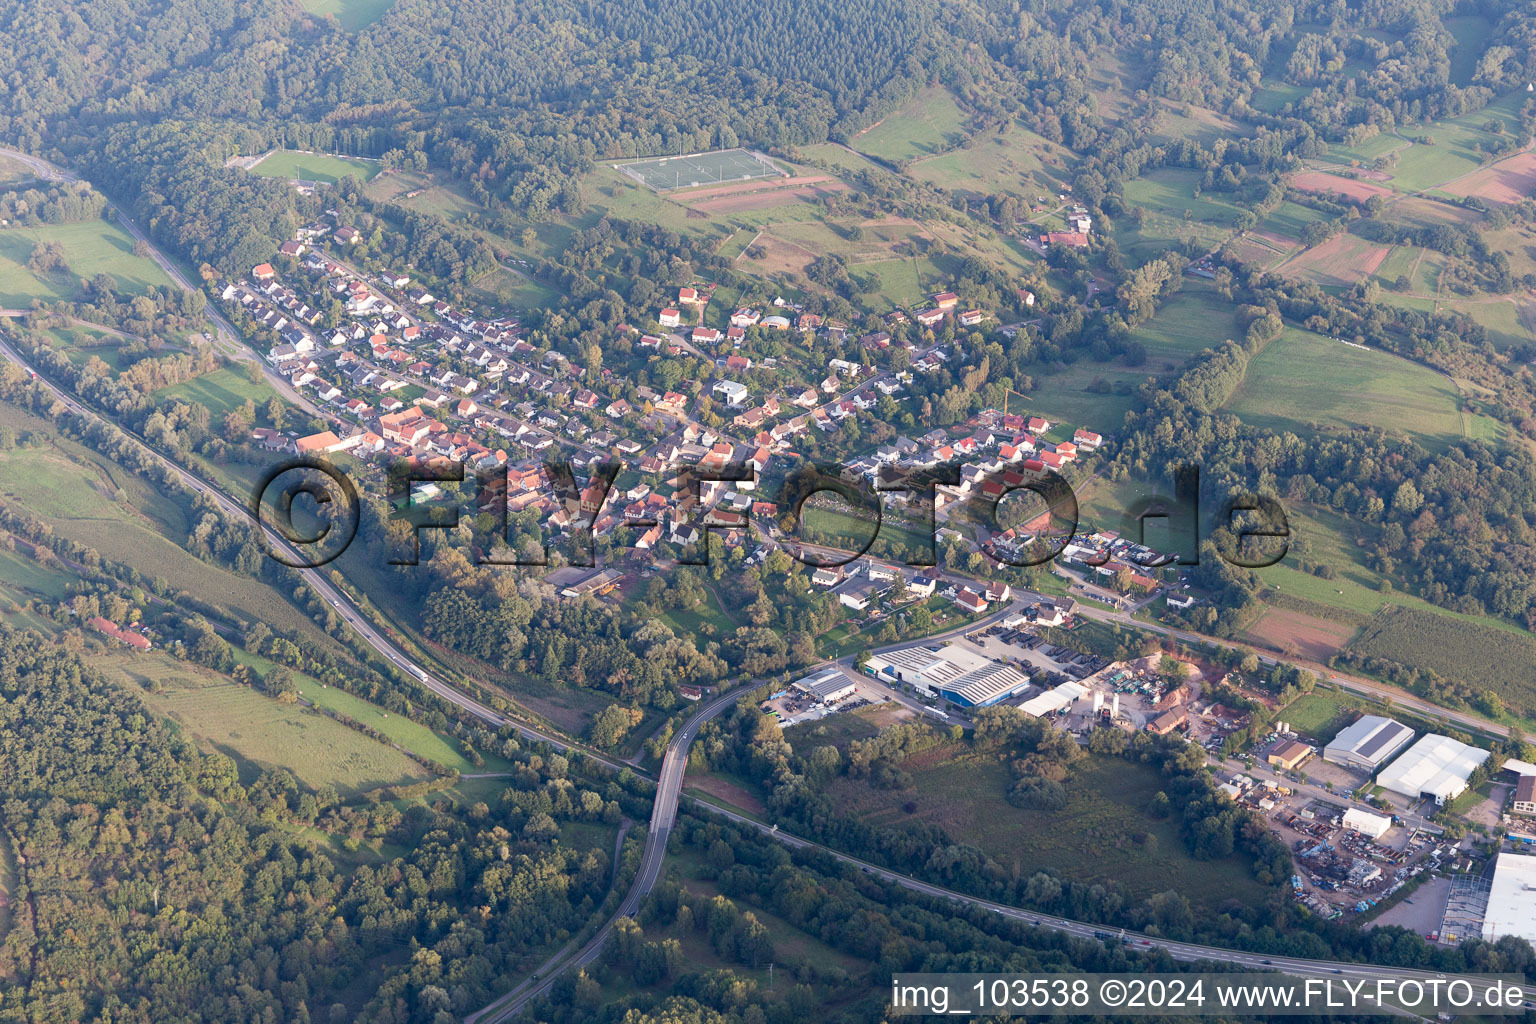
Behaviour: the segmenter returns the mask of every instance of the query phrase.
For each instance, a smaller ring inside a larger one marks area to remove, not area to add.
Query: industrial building
[[[964,647],[950,645],[935,651],[922,646],[870,655],[864,668],[872,675],[910,684],[922,692],[938,696],[965,707],[983,707],[992,705],[1024,691],[1029,686],[1029,677],[1014,667],[996,663],[980,653]]]
[[[1313,748],[1309,745],[1296,740],[1286,740],[1271,750],[1267,756],[1268,764],[1287,770],[1293,770],[1301,765],[1313,752]]]
[[[1029,715],[1036,717],[1041,717],[1061,711],[1089,692],[1088,688],[1079,683],[1067,681],[1050,690],[1045,691],[1031,698],[1020,705],[1020,710]]]
[[[838,669],[830,668],[811,676],[807,676],[792,683],[793,688],[807,694],[822,704],[834,704],[852,696],[855,691],[855,682]]]
[[[1515,791],[1512,806],[1513,813],[1529,816],[1536,816],[1536,776],[1528,775],[1521,775],[1518,780]]]
[[[1344,729],[1324,748],[1323,757],[1326,761],[1370,772],[1374,772],[1411,741],[1414,734],[1412,729],[1394,720],[1379,715],[1366,715]]]
[[[1490,752],[1438,734],[1427,734],[1378,774],[1377,783],[1383,788],[1399,796],[1414,800],[1429,796],[1440,806],[1464,792],[1473,771],[1488,758]]]
[[[1489,942],[1511,935],[1536,943],[1536,856],[1500,853],[1496,863],[1482,929],[1482,937]]]
[[[1392,821],[1390,817],[1376,814],[1356,808],[1351,808],[1346,810],[1342,818],[1342,824],[1347,829],[1367,836],[1372,839],[1378,839],[1392,828]]]

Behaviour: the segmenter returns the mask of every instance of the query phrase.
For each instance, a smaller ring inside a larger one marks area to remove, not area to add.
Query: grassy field
[[[1036,389],[1030,393],[1028,403],[1020,402],[1011,410],[1033,415],[1038,414],[1074,427],[1082,427],[1103,433],[1117,430],[1123,423],[1126,412],[1142,404],[1134,391],[1153,373],[1152,367],[1131,368],[1083,360],[1052,372],[1044,372],[1035,376]]]
[[[1353,712],[1364,703],[1359,699],[1335,692],[1318,690],[1298,697],[1276,717],[1284,721],[1299,734],[1310,738],[1320,745],[1329,743],[1339,731],[1354,718]]]
[[[313,711],[280,702],[207,669],[153,651],[147,654],[113,655],[92,659],[93,665],[124,684],[131,684],[138,696],[155,711],[180,724],[200,742],[233,758],[239,766],[242,783],[249,784],[265,768],[284,767],[310,788],[330,783],[345,797],[395,783],[420,781],[431,776],[424,768],[392,748]]]
[[[734,633],[738,624],[728,616],[711,590],[704,601],[694,608],[670,608],[659,616],[680,636],[720,640]]]
[[[1306,224],[1324,219],[1323,214],[1309,207],[1288,200],[1283,202],[1271,213],[1260,222],[1257,229],[1287,238],[1299,240],[1302,230]]]
[[[1382,284],[1390,287],[1401,278],[1411,282],[1415,270],[1426,251],[1418,247],[1406,245],[1395,245],[1373,274]]]
[[[1255,92],[1251,102],[1256,109],[1269,113],[1278,113],[1287,103],[1295,103],[1307,95],[1310,91],[1307,87],[1280,82],[1265,81],[1260,89]]]
[[[907,820],[927,821],[944,827],[955,839],[976,845],[1017,876],[1027,876],[1042,868],[1079,881],[1118,885],[1136,899],[1172,888],[1183,892],[1193,903],[1212,908],[1227,899],[1262,900],[1265,890],[1237,859],[1196,862],[1188,856],[1176,819],[1152,820],[1144,811],[1163,781],[1153,768],[1113,758],[1085,757],[1066,782],[1071,802],[1060,812],[1018,809],[1005,800],[1011,777],[1006,765],[959,750],[946,748],[908,758],[902,766],[913,775],[915,789],[904,791],[877,790],[860,781],[839,779],[828,788],[836,807],[873,825],[900,829]],[[1133,837],[1141,832],[1153,840],[1140,845]],[[910,816],[902,807],[909,801],[916,805]]]
[[[1140,209],[1146,212],[1138,228],[1129,217],[1121,217],[1116,224],[1116,239],[1126,252],[1139,253],[1163,249],[1170,242],[1192,239],[1203,245],[1215,246],[1228,237],[1239,210],[1218,195],[1193,195],[1201,176],[1195,172],[1181,168],[1162,168],[1127,182],[1123,188],[1127,207]]]
[[[926,555],[929,549],[929,539],[887,517],[879,526],[877,536],[875,524],[838,510],[807,505],[801,512],[801,532],[808,539],[813,536],[819,538],[817,542],[849,550],[862,550],[873,535],[875,537],[867,549],[871,555],[893,558],[915,558]]]
[[[1524,302],[1524,295],[1517,301],[1501,297],[1491,299],[1458,301],[1443,301],[1439,303],[1439,310],[1462,313],[1487,330],[1490,343],[1500,350],[1519,344],[1529,343],[1536,339],[1521,317],[1516,301]]]
[[[1045,195],[1052,207],[1062,179],[1069,174],[1073,155],[1070,151],[1018,125],[1013,125],[1002,131],[973,137],[958,150],[913,162],[912,175],[942,187],[978,195],[1013,194],[1032,202],[1037,195]]]
[[[308,153],[290,150],[276,150],[252,168],[253,173],[265,176],[329,183],[334,183],[343,177],[350,175],[367,182],[380,173],[381,165],[374,161],[324,154]],[[377,7],[380,14],[393,0],[335,0],[335,6],[352,8]]]
[[[313,14],[322,15],[334,15],[343,28],[355,32],[381,19],[393,4],[394,0],[301,0],[301,7]]]
[[[1289,328],[1251,361],[1244,384],[1226,407],[1252,426],[1310,436],[1313,424],[1327,431],[1370,426],[1408,434],[1425,444],[1436,448],[1464,436],[1459,395],[1452,381],[1422,366],[1383,352],[1361,350],[1298,328]]]
[[[1180,292],[1159,306],[1154,318],[1133,330],[1133,337],[1146,347],[1148,358],[1147,370],[1155,372],[1178,369],[1192,356],[1204,348],[1217,346],[1227,339],[1240,339],[1243,333],[1237,321],[1233,305],[1216,294],[1214,285],[1186,279]]]
[[[391,741],[415,753],[461,772],[483,771],[466,758],[456,741],[402,715],[388,713],[378,706],[343,690],[325,686],[305,674],[294,672],[298,689],[303,698],[329,711],[341,714],[377,730]],[[235,653],[237,659],[262,674],[274,670],[275,664],[262,657],[237,649]]]
[[[471,294],[482,300],[506,307],[529,309],[547,308],[553,306],[560,296],[553,288],[503,267],[499,267],[474,281],[470,289]]]
[[[46,333],[53,338],[60,350],[76,365],[83,365],[93,356],[103,361],[115,371],[123,369],[124,363],[119,350],[124,341],[120,338],[102,331],[78,326],[48,328]]]
[[[1160,168],[1125,183],[1125,200],[1128,206],[1141,207],[1150,212],[1178,219],[1187,219],[1217,224],[1230,224],[1238,209],[1217,194],[1206,194],[1196,197],[1193,192],[1203,176],[1198,172],[1183,168]]]
[[[924,88],[897,110],[853,139],[849,145],[857,151],[893,164],[899,164],[924,156],[934,155],[957,146],[965,136],[963,126],[967,116],[959,107],[953,95],[943,88]]]
[[[181,509],[142,479],[73,442],[52,436],[50,424],[0,403],[0,422],[50,435],[49,444],[0,452],[0,496],[47,520],[59,535],[93,548],[106,558],[127,563],[149,576],[168,580],[195,598],[251,622],[264,621],[275,629],[293,632],[334,650],[336,644],[279,594],[261,581],[229,572],[192,556],[172,540],[185,537],[190,527]]]
[[[1495,25],[1487,18],[1476,13],[1462,16],[1443,18],[1441,24],[1454,35],[1456,43],[1450,52],[1451,66],[1451,81],[1458,86],[1465,87],[1470,84],[1479,58],[1488,45]]]
[[[238,408],[249,398],[257,405],[259,415],[266,402],[276,394],[265,381],[252,383],[242,369],[224,367],[197,378],[156,390],[151,396],[158,401],[176,399],[201,404],[209,409],[216,429],[224,414]]]
[[[1404,149],[1411,145],[1408,141],[1395,135],[1387,133],[1377,133],[1349,146],[1330,146],[1328,153],[1330,159],[1343,161],[1352,164],[1373,165],[1377,160]]]
[[[37,227],[12,227],[0,229],[0,306],[26,308],[34,298],[48,301],[76,299],[80,294],[80,281],[104,273],[113,278],[119,291],[133,295],[142,294],[152,285],[169,286],[171,282],[151,258],[133,255],[133,239],[120,227],[105,220],[89,220],[76,223],[41,225]],[[27,267],[33,250],[40,242],[56,242],[62,247],[67,269],[38,276]]]

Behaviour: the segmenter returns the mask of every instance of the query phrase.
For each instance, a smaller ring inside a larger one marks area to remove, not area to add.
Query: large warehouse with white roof
[[[1436,734],[1427,734],[1378,774],[1377,782],[1382,788],[1413,801],[1428,795],[1441,805],[1466,791],[1471,774],[1489,755],[1489,751],[1467,745],[1449,737]]]
[[[1498,855],[1483,923],[1482,937],[1489,942],[1511,935],[1536,943],[1536,856],[1519,855],[1505,852]]]
[[[1379,715],[1366,715],[1341,731],[1324,747],[1323,756],[1326,761],[1373,772],[1411,741],[1414,734],[1412,729],[1394,720]]]
[[[996,663],[980,653],[964,647],[952,645],[934,651],[922,646],[869,655],[865,670],[876,676],[910,684],[924,692],[938,695],[965,707],[982,707],[992,705],[1024,691],[1029,686],[1029,677],[1014,667]]]

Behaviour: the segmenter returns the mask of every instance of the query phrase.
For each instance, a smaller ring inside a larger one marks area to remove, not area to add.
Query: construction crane
[[[1009,395],[1016,395],[1027,402],[1029,401],[1028,397],[1010,388],[1005,390],[1004,416],[1008,415]]]

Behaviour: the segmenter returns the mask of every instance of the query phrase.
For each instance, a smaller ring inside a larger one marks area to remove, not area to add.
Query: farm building
[[[1343,814],[1342,823],[1346,829],[1368,836],[1372,839],[1378,839],[1393,827],[1391,817],[1376,814],[1356,808],[1350,808]]]
[[[1465,792],[1472,772],[1489,757],[1488,751],[1467,745],[1449,737],[1428,733],[1380,773],[1377,779],[1379,785],[1390,792],[1412,800],[1430,796],[1439,806]]]
[[[830,668],[817,674],[800,679],[792,684],[793,688],[812,696],[819,702],[825,704],[833,704],[852,696],[855,691],[855,682],[838,669]]]
[[[1536,942],[1536,856],[1502,853],[1497,858],[1481,936],[1487,941],[1493,941],[1510,935]]]
[[[1293,770],[1302,764],[1313,752],[1313,748],[1309,745],[1296,740],[1289,740],[1280,744],[1270,751],[1266,759],[1270,765],[1289,770]]]
[[[1026,689],[1030,678],[1012,666],[996,664],[978,652],[950,645],[935,651],[920,647],[869,655],[865,670],[878,677],[908,683],[924,693],[937,695],[965,707],[983,707],[995,704]]]
[[[1323,750],[1324,760],[1341,765],[1374,772],[1407,744],[1414,735],[1413,730],[1396,721],[1382,716],[1366,715],[1341,731]]]

